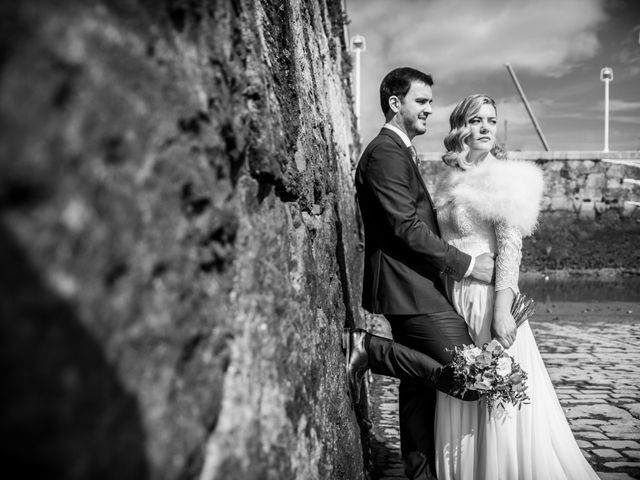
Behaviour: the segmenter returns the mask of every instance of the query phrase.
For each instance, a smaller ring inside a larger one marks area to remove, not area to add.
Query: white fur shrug
[[[436,190],[436,209],[450,202],[474,212],[481,218],[493,222],[504,222],[517,228],[524,237],[531,235],[536,228],[542,194],[544,186],[542,172],[537,165],[523,161],[501,160],[490,158],[482,162],[477,167],[466,170],[450,169],[440,182]]]

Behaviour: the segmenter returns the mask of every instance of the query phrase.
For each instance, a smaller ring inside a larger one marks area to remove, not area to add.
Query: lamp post
[[[605,83],[605,108],[604,131],[604,146],[603,151],[608,153],[609,149],[609,84],[613,79],[613,70],[609,67],[605,67],[601,69],[600,76],[600,80]]]
[[[351,38],[350,49],[355,55],[354,81],[355,87],[355,103],[354,107],[356,118],[356,125],[359,129],[360,107],[360,53],[366,50],[365,38],[360,35],[355,35]]]

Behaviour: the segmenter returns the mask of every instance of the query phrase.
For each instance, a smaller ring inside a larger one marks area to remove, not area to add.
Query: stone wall
[[[543,213],[571,213],[577,220],[593,220],[599,218],[609,210],[615,210],[620,217],[631,217],[636,210],[636,206],[628,201],[640,201],[640,188],[631,183],[623,182],[627,178],[640,178],[640,152],[512,152],[510,157],[525,160],[535,160],[542,168],[545,175],[545,192],[541,208]],[[634,162],[638,167],[630,166]]]
[[[640,151],[624,152],[510,152],[510,158],[536,162],[543,169],[545,181],[545,188],[538,231],[530,238],[525,240],[524,249],[523,269],[538,271],[569,269],[575,270],[604,269],[614,269],[621,273],[640,273],[640,253],[637,247],[640,242],[640,208],[631,202],[640,202],[640,186],[623,180],[630,178],[640,179]],[[421,154],[423,176],[432,186],[447,167],[441,162],[438,153]]]
[[[356,305],[361,272],[351,171],[356,159],[342,5],[341,0],[166,0],[158,2],[143,0],[25,0],[0,6],[0,240],[2,304],[0,327],[3,402],[0,420],[4,469],[25,478],[104,479],[362,479],[362,452],[357,422],[346,397],[340,338],[342,325],[361,322]]]

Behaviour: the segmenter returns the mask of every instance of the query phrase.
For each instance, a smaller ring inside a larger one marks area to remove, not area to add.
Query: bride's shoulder
[[[543,186],[543,177],[542,170],[535,163],[521,160],[499,160],[493,159],[470,173],[472,177],[478,177],[473,179],[474,182],[480,181],[481,183],[495,192],[503,192],[508,195],[515,197],[525,197],[533,195],[534,197],[541,194]]]
[[[505,221],[519,227],[524,236],[530,234],[535,226],[544,187],[542,171],[537,165],[531,162],[516,160],[497,160],[492,158],[476,168],[464,172],[457,184],[452,190],[457,203],[465,204],[479,213],[482,217],[495,221]]]

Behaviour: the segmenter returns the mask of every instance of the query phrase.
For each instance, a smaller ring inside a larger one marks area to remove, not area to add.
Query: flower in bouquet
[[[481,348],[473,345],[465,345],[461,347],[454,347],[452,364],[454,372],[454,393],[464,394],[468,390],[480,392],[486,400],[489,410],[511,404],[519,408],[529,400],[526,383],[527,375],[520,366],[506,351],[498,341],[492,340]]]

